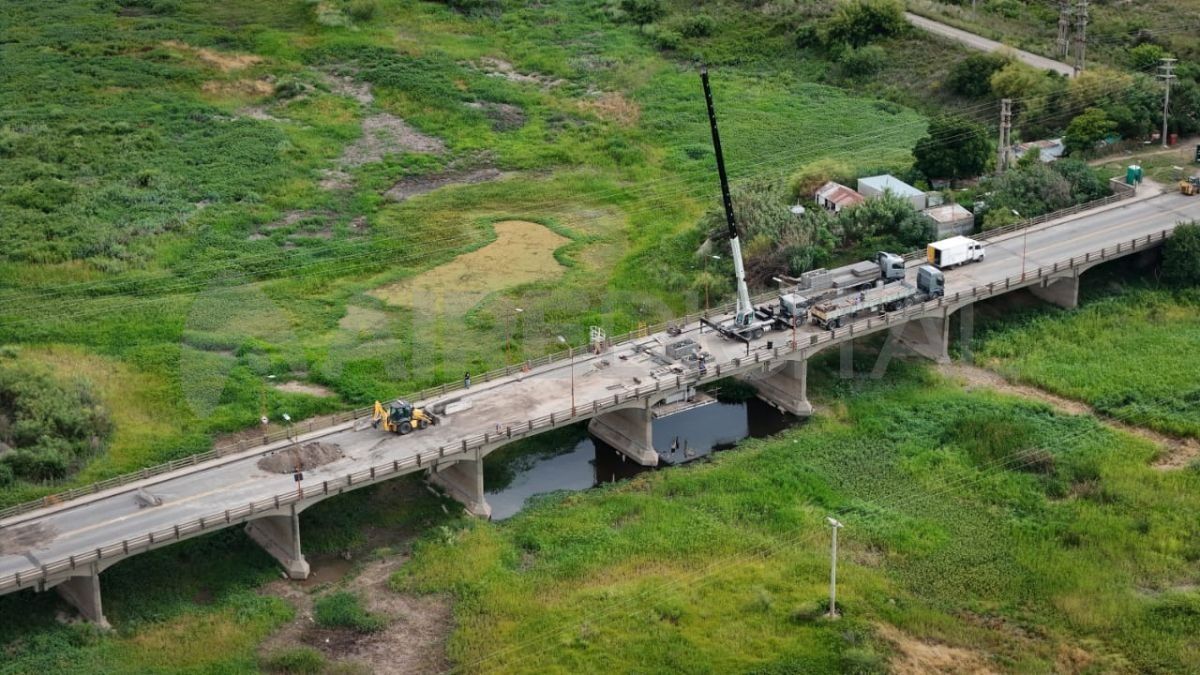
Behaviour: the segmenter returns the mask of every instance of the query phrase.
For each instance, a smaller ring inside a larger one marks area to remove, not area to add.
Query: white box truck
[[[929,244],[927,250],[928,262],[938,268],[945,269],[972,262],[983,260],[985,255],[984,244],[975,240],[961,236],[956,236]]]

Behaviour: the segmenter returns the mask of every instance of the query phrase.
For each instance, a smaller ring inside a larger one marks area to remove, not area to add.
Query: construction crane
[[[743,340],[762,338],[764,331],[773,327],[774,321],[761,319],[757,316],[749,295],[740,243],[725,166],[707,68],[701,68],[701,76],[710,124],[713,146],[715,152],[729,240],[734,264],[737,294],[734,320],[720,324],[709,324],[726,336],[736,337]]]

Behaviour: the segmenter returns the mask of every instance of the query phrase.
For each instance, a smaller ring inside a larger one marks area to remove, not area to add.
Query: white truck
[[[946,269],[960,265],[983,260],[985,256],[984,244],[975,240],[962,236],[957,236],[931,243],[927,246],[927,258],[929,263],[941,269]]]

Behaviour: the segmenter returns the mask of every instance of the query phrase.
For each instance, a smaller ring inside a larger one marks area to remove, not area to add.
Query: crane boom
[[[706,101],[718,171],[728,232],[734,264],[737,289],[737,299],[735,321],[736,326],[747,326],[754,318],[754,311],[749,297],[739,239],[720,139],[707,68],[701,68],[701,77]]]

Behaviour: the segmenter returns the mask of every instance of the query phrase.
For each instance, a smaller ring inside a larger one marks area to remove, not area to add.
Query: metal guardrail
[[[249,444],[245,440],[216,446],[211,450],[61,492],[5,508],[0,510],[1,520],[163,474],[214,459],[263,447],[292,437],[298,429],[303,433],[326,429],[368,416],[373,412],[371,406],[301,421],[289,430],[283,430],[263,435],[260,440]],[[983,232],[979,238],[986,240],[1046,222],[1110,204],[1134,195],[1135,189],[1115,178],[1109,181],[1114,193],[1110,196]],[[573,358],[575,347],[569,349],[486,372],[474,378],[475,383],[485,383],[517,373]],[[703,313],[688,314],[683,317],[644,328],[611,338],[608,342],[615,344],[647,336],[665,330],[669,324],[689,324],[703,316],[722,315],[733,311],[734,303],[727,303]],[[426,388],[403,397],[418,402],[463,390],[463,382],[457,381]],[[926,255],[925,250],[916,250],[903,255],[905,261],[920,259]],[[755,305],[774,299],[774,291],[753,297]]]
[[[322,497],[429,466],[440,460],[522,436],[540,429],[574,423],[664,389],[661,379],[652,386],[639,387],[624,395],[616,394],[544,416],[511,424],[502,424],[496,434],[485,433],[462,439],[460,443],[370,467],[320,484],[299,488],[183,523],[18,572],[0,578],[0,591],[31,586],[39,581],[108,559],[124,557],[195,535],[266,515],[301,501]],[[1171,235],[1172,228],[1073,257],[1068,261],[1040,267],[1035,270],[933,300],[894,312],[861,319],[838,329],[813,335],[806,341],[784,341],[784,347],[776,347],[763,359],[762,347],[751,356],[739,357],[715,366],[703,377],[698,372],[677,376],[665,388],[672,389],[719,379],[798,351],[804,352],[816,346],[904,323],[932,311],[967,301],[976,301],[1053,276],[1058,273],[1123,255],[1159,244]]]

